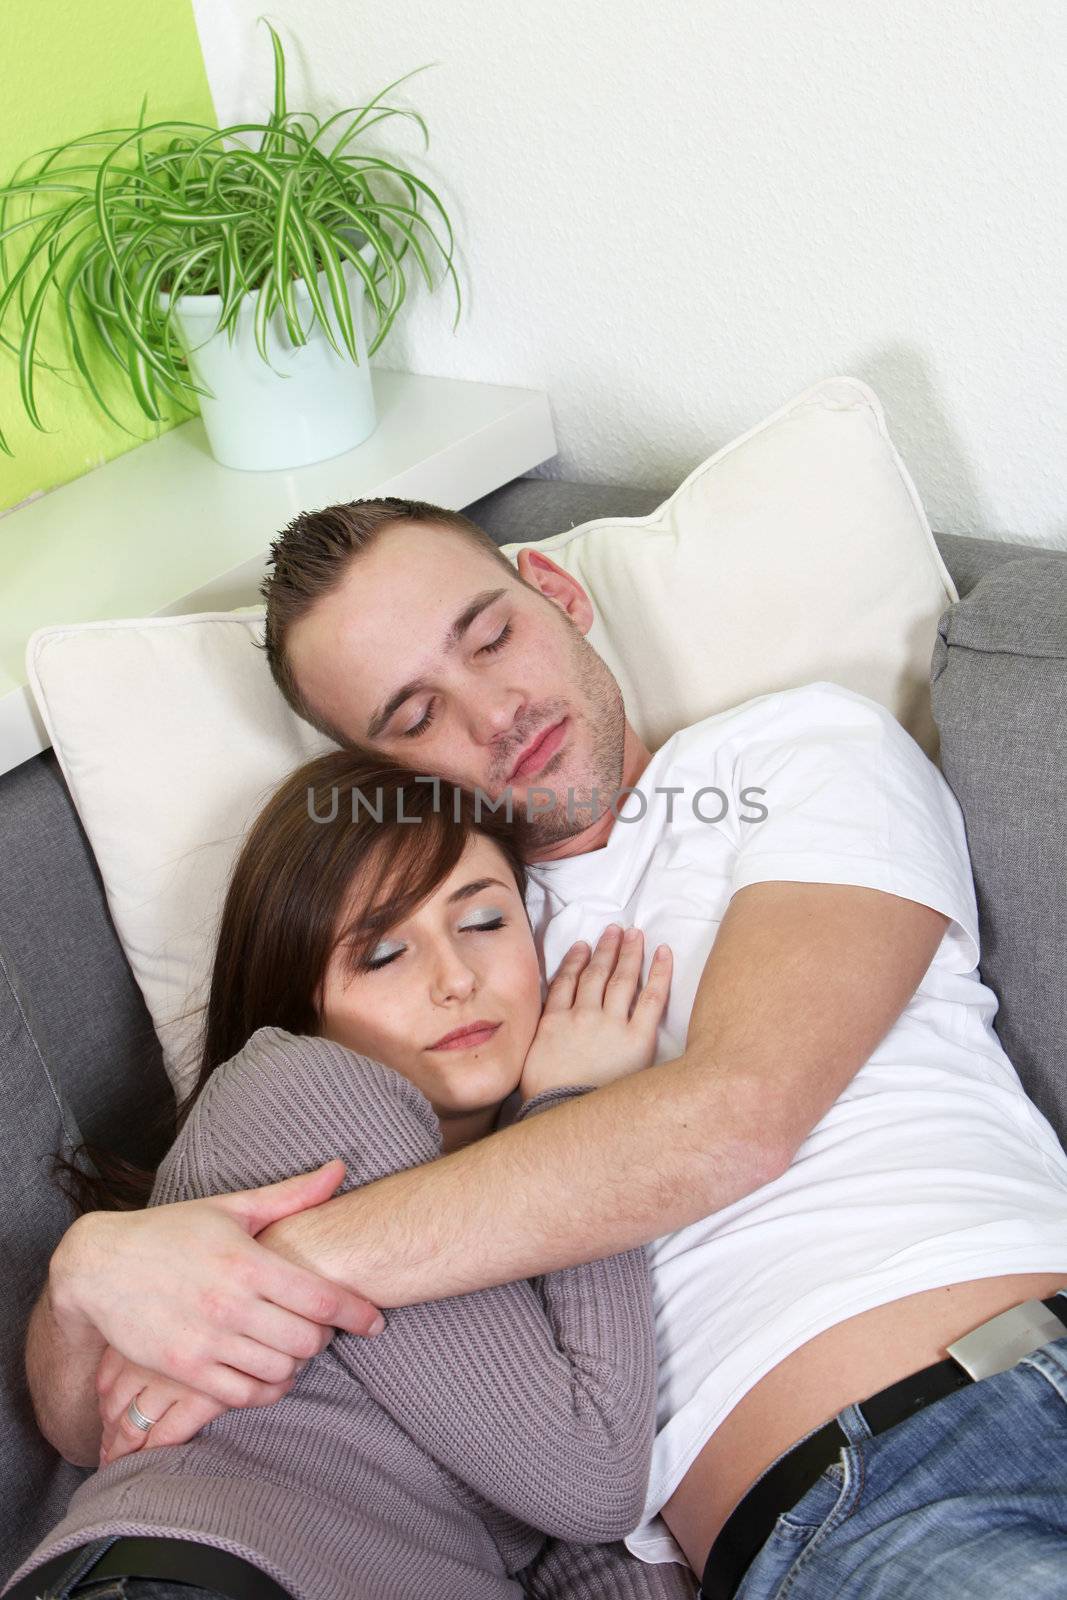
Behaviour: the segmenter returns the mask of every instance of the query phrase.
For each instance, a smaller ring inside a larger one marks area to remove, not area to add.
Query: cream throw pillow
[[[829,678],[885,703],[929,751],[934,747],[927,676],[938,616],[956,596],[907,472],[890,442],[877,398],[858,380],[836,377],[812,388],[698,467],[652,517],[601,520],[537,543],[587,587],[598,614],[590,639],[617,674],[634,724],[652,749],[682,725],[776,688]],[[197,1016],[182,1015],[206,999],[218,915],[240,840],[269,793],[295,765],[332,745],[292,713],[273,686],[262,650],[262,607],[237,612],[51,626],[31,635],[26,656],[30,684],[99,865],[115,927],[161,1040],[167,1071],[181,1092],[194,1076]]]
[[[815,385],[698,466],[656,512],[642,518],[602,518],[530,545],[550,555],[586,588],[597,614],[588,639],[618,678],[630,720],[653,751],[678,729],[763,693],[820,680],[835,681],[884,704],[932,757],[938,744],[930,705],[929,668],[939,617],[958,595],[939,553],[914,484],[889,436],[876,394],[857,379],[838,376]],[[502,547],[513,562],[524,543]]]
[[[168,1075],[182,1093],[195,1080],[197,1036],[202,1016],[183,1014],[206,1001],[219,913],[241,839],[271,792],[294,767],[333,744],[292,713],[273,683],[261,649],[263,609],[48,627],[33,633],[26,648],[30,683],[100,869],[112,919],[159,1036]]]

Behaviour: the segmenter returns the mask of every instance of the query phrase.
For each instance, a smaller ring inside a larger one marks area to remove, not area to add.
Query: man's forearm
[[[64,1302],[61,1284],[65,1248],[62,1244],[53,1259],[47,1283],[31,1315],[26,1340],[26,1372],[37,1421],[41,1432],[65,1459],[79,1466],[96,1467],[102,1429],[95,1386],[96,1374],[106,1342],[96,1329]]]
[[[578,1264],[642,1244],[680,1228],[752,1191],[780,1171],[775,1151],[761,1142],[760,1120],[737,1077],[728,1080],[682,1057],[614,1082],[435,1161],[380,1180],[269,1228],[259,1241],[388,1307],[432,1300]],[[706,1134],[715,1128],[714,1148]]]
[[[578,1264],[657,1239],[731,1204],[779,1175],[881,1040],[923,978],[949,921],[945,914],[892,894],[855,886],[786,881],[751,884],[733,895],[701,977],[683,1056],[616,1081],[420,1168],[407,1170],[283,1221],[259,1235],[262,1241],[386,1308],[435,1299]]]

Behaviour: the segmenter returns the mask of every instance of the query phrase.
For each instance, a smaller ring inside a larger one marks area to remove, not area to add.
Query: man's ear
[[[546,554],[526,546],[517,554],[517,569],[521,579],[541,593],[564,612],[583,635],[588,632],[594,617],[593,606],[586,592],[576,580]]]

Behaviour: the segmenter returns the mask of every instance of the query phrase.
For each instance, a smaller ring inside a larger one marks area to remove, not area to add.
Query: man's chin
[[[591,816],[588,803],[584,810],[577,804],[568,809],[565,802],[558,805],[550,811],[536,812],[529,817],[525,808],[516,802],[513,812],[515,826],[523,853],[528,857],[566,842],[587,831],[597,818]]]

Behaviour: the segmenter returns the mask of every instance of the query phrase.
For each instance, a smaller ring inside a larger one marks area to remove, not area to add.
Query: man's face
[[[554,791],[552,809],[532,819],[528,837],[534,851],[582,832],[606,808],[622,781],[625,722],[620,690],[608,668],[583,637],[593,615],[585,591],[544,556],[529,569],[544,593],[509,572],[449,528],[408,524],[387,528],[368,551],[354,559],[341,584],[292,628],[287,645],[291,666],[303,694],[319,714],[348,738],[412,769],[498,798],[510,786],[516,819],[527,815],[527,790],[537,785]],[[594,787],[600,796],[594,813],[589,802]]]

